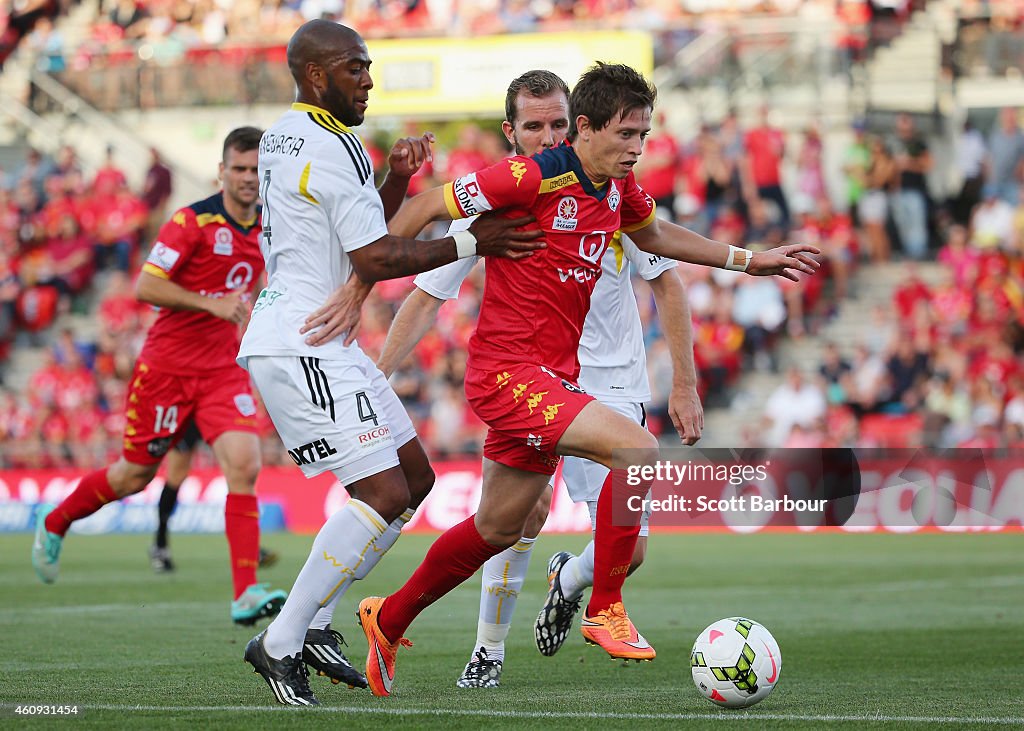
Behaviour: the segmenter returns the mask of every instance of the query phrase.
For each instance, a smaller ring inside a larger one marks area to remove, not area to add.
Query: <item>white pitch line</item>
[[[948,717],[869,715],[825,715],[769,713],[738,711],[714,713],[622,713],[535,711],[511,711],[476,709],[430,709],[345,706],[324,706],[301,709],[283,706],[175,706],[92,704],[81,704],[81,711],[97,710],[182,713],[191,711],[206,712],[250,713],[275,712],[323,712],[365,714],[389,716],[437,716],[494,717],[516,719],[642,720],[750,721],[801,721],[825,723],[852,723],[863,722],[1002,725],[1024,726],[1024,717]]]

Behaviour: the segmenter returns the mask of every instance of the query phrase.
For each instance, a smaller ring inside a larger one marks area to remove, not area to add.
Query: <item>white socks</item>
[[[509,632],[517,600],[526,576],[535,538],[521,538],[519,542],[492,557],[483,565],[481,595],[477,638],[473,654],[482,646],[487,652],[488,660],[504,661],[504,642]]]
[[[560,571],[560,582],[564,599],[571,600],[577,599],[585,589],[593,585],[594,569],[594,543],[592,539],[578,557],[572,558],[564,564]]]
[[[408,509],[398,518],[392,522],[381,536],[376,539],[373,549],[365,555],[362,562],[355,568],[353,580],[359,580],[364,579],[397,540],[403,528],[413,518],[414,509]],[[321,607],[310,624],[310,629],[324,629],[331,624],[334,611],[340,599],[351,585],[350,581],[336,592],[333,598],[325,606]]]
[[[353,499],[328,519],[315,538],[310,555],[298,576],[281,612],[267,628],[264,642],[267,653],[277,659],[301,654],[306,632],[318,611],[347,589],[359,572],[363,564],[371,560],[374,565],[379,558],[374,543],[385,534],[389,527],[375,510],[361,501]]]

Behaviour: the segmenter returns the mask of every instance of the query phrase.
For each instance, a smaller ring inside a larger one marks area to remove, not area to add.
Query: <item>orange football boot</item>
[[[621,602],[616,602],[606,609],[599,611],[595,616],[584,616],[581,622],[581,631],[587,643],[600,646],[613,658],[651,661],[656,655],[654,648],[640,635],[629,618]]]
[[[367,597],[358,604],[357,618],[366,636],[368,644],[368,654],[365,673],[370,688],[374,696],[386,697],[391,695],[395,672],[396,655],[399,646],[412,647],[412,642],[403,637],[396,643],[390,642],[381,630],[378,623],[379,610],[384,601],[383,597]]]

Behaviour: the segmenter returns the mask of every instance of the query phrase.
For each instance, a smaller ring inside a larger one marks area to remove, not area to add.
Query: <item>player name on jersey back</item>
[[[268,280],[265,291],[259,296],[239,352],[239,363],[251,355],[315,356],[326,360],[348,358],[347,351],[357,345],[345,346],[342,336],[315,348],[304,343],[307,335],[299,332],[309,314],[320,308],[335,290],[344,285],[354,270],[348,254],[387,235],[383,207],[374,185],[373,166],[359,136],[323,109],[298,102],[264,133],[259,148],[260,191],[263,202],[263,237],[259,246],[266,261]]]

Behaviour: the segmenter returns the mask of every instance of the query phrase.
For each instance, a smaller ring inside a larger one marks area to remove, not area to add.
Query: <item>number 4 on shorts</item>
[[[378,418],[372,407],[369,398],[365,392],[357,392],[355,395],[358,416],[361,422],[372,421],[375,426],[379,426]]]

